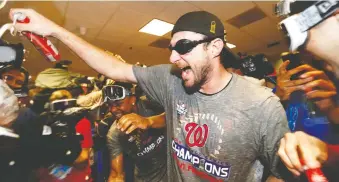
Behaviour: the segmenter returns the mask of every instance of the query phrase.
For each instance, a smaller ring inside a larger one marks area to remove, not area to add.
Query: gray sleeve
[[[110,154],[111,160],[112,160],[118,156],[123,153],[123,148],[120,142],[119,135],[120,137],[119,133],[120,131],[116,128],[116,124],[114,123],[113,123],[110,128],[107,134],[107,144],[108,150]]]
[[[171,65],[158,65],[154,66],[145,68],[137,66],[133,66],[133,71],[138,83],[138,84],[141,88],[151,100],[153,100],[163,106],[167,95],[166,95],[168,91],[168,86],[170,82],[171,75]]]
[[[277,97],[270,97],[262,104],[260,116],[262,118],[261,133],[260,139],[262,142],[262,146],[260,152],[261,156],[260,157],[269,169],[272,175],[278,178],[287,178],[288,173],[285,167],[282,163],[279,156],[277,155],[277,151],[279,147],[280,141],[284,134],[290,131],[288,127],[288,124],[285,112],[282,105]]]

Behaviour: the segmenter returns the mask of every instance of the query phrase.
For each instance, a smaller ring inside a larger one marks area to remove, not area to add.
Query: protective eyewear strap
[[[190,41],[192,43],[192,47],[188,50],[194,49],[193,48],[202,43],[209,42],[217,38],[224,38],[219,36],[218,36],[216,37],[211,37],[204,39],[200,40],[196,40],[192,41],[193,40],[187,40]],[[176,44],[173,48],[170,44],[169,48],[171,51],[174,50],[176,50],[176,46],[177,46]]]
[[[319,1],[317,2],[313,5],[309,7],[305,10],[299,14],[296,20],[298,24],[300,27],[300,32],[304,32],[310,29],[320,23],[327,18],[333,14],[339,6],[339,2],[335,0],[331,0],[329,1]]]
[[[107,87],[106,86],[104,90],[105,94],[104,92],[105,97],[104,98],[104,102],[106,102],[110,100],[111,101],[121,100],[125,98],[127,96],[133,95],[132,94],[132,92],[127,89],[126,89],[123,87],[118,85],[114,85],[114,87],[118,87],[122,89],[123,93],[122,91],[123,94],[122,97],[118,98],[119,99],[115,98],[111,98],[108,93],[105,93],[109,91],[107,91]]]

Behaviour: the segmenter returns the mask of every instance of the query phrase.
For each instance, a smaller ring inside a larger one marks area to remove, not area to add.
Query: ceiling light
[[[162,36],[169,32],[173,29],[174,25],[157,19],[154,19],[151,21],[146,25],[139,30],[139,32],[147,33],[150,34],[158,36]]]
[[[226,43],[226,46],[231,49],[237,47],[235,45],[230,43]]]

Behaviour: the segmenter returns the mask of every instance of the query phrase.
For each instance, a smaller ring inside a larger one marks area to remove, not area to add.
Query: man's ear
[[[218,38],[215,39],[210,42],[210,44],[212,53],[212,57],[214,58],[220,55],[222,50],[224,47],[224,41],[223,43],[222,39]]]

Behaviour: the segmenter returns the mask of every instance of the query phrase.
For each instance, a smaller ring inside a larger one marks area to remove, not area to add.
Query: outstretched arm
[[[103,50],[94,46],[77,36],[51,21],[35,11],[31,9],[12,9],[10,12],[10,17],[12,20],[15,13],[21,13],[28,17],[31,21],[27,24],[23,23],[16,23],[15,28],[19,31],[28,31],[44,36],[53,36],[59,39],[81,58],[90,66],[97,71],[109,77],[114,80],[128,82],[136,83],[137,81],[135,77],[132,69],[132,65],[124,63],[115,57],[107,53]]]

